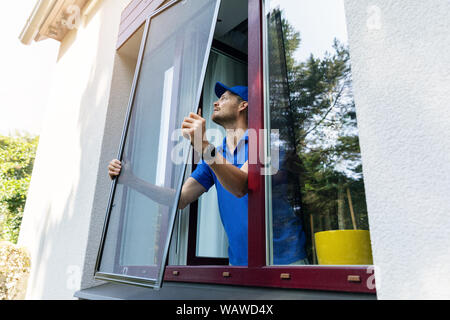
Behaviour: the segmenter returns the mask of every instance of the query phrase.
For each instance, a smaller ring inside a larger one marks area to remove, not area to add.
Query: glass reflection
[[[280,171],[268,179],[268,213],[269,255],[271,264],[371,264],[371,257],[366,204],[357,126],[355,105],[353,97],[350,59],[345,24],[343,0],[273,0],[266,2],[267,57],[268,127],[280,131],[276,139],[272,134],[270,146],[280,150]],[[351,230],[351,232],[333,232],[336,230]]]

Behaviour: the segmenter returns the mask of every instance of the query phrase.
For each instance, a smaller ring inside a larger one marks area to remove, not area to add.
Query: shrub
[[[6,136],[0,136],[0,239],[17,243],[18,236],[21,223],[29,185],[39,138],[27,135],[23,136],[18,135],[14,137]]]
[[[4,241],[0,241],[0,300],[16,300],[25,298],[26,291],[26,287],[31,265],[31,260],[29,254],[26,249],[9,242]]]

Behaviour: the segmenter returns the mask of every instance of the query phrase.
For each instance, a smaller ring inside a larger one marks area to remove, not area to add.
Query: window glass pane
[[[267,0],[266,5],[266,126],[271,129],[268,141],[268,148],[272,154],[274,174],[266,178],[267,201],[268,253],[270,264],[283,265],[321,264],[336,265],[372,264],[365,195],[355,107],[352,91],[351,63],[348,48],[343,0]]]
[[[211,31],[215,26],[219,1],[196,0],[179,2],[151,19],[141,66],[134,97],[129,125],[124,143],[122,159],[122,170],[117,182],[113,200],[99,268],[100,273],[125,275],[130,279],[134,277],[148,280],[148,284],[159,284],[161,277],[177,203],[177,191],[181,186],[190,142],[178,135],[179,140],[172,138],[173,133],[180,127],[184,117],[197,108],[203,73],[206,68],[206,59],[211,40]]]

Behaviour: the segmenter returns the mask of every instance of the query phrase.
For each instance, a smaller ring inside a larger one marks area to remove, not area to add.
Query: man
[[[219,99],[214,104],[214,109],[211,120],[225,128],[227,133],[222,145],[216,148],[210,144],[205,135],[206,130],[205,125],[206,121],[199,115],[191,112],[183,122],[181,128],[185,137],[189,138],[194,149],[203,159],[182,187],[179,203],[180,210],[195,201],[214,184],[216,185],[221,219],[228,237],[229,245],[229,261],[231,265],[248,265],[248,198],[247,191],[248,169],[248,89],[244,86],[237,86],[230,88],[217,81],[215,88],[215,93]],[[109,163],[109,174],[112,179],[120,173],[121,165],[119,160],[115,159]],[[291,257],[292,262],[304,257]]]

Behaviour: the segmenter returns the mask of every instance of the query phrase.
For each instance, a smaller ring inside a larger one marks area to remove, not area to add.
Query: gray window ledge
[[[271,288],[247,287],[219,285],[188,283],[166,282],[160,290],[155,290],[148,288],[116,283],[109,283],[94,287],[78,291],[73,295],[77,298],[87,300],[321,300],[325,299],[366,300],[376,300],[376,295],[370,294],[315,291],[301,290],[293,289]]]

